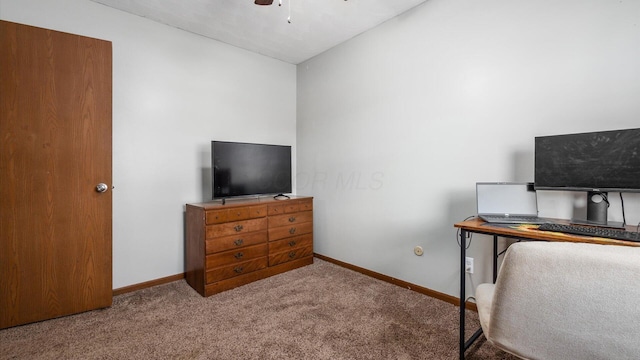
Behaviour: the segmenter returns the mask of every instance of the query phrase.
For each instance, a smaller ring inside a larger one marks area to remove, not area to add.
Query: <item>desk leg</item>
[[[466,242],[467,233],[463,228],[460,231],[460,277],[460,304],[459,308],[460,312],[459,347],[459,356],[460,360],[464,360],[465,354],[465,312],[466,304],[465,300],[466,296],[465,291],[466,285],[465,281],[466,279],[465,274]]]
[[[498,259],[498,236],[494,234],[493,239],[493,283],[495,283],[497,279]]]

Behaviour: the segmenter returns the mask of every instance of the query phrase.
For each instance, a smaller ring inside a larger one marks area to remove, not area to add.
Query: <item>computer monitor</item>
[[[623,224],[607,222],[608,192],[640,192],[640,128],[630,129],[559,135],[535,137],[535,156],[534,185],[536,190],[554,190],[587,191],[587,218],[582,222],[593,225],[619,227]]]

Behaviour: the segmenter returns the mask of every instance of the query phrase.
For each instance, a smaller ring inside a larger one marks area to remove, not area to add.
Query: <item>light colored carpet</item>
[[[450,304],[361,274],[315,258],[314,264],[206,298],[201,297],[183,280],[114,297],[113,307],[23,326],[0,330],[0,359],[341,359],[458,359],[458,307]],[[467,353],[467,359],[515,359],[510,355],[494,348],[481,337]],[[476,313],[469,312],[467,318],[469,335],[479,327]]]

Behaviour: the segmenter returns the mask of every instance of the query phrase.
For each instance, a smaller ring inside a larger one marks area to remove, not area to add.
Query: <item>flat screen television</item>
[[[608,205],[607,192],[640,192],[640,128],[630,129],[570,134],[535,137],[535,146],[534,186],[536,190],[554,190],[587,191],[587,216],[586,223],[597,225],[607,225],[607,209]]]
[[[267,195],[280,195],[291,193],[292,185],[291,146],[218,141],[212,141],[211,146],[213,199],[220,199],[232,197]]]

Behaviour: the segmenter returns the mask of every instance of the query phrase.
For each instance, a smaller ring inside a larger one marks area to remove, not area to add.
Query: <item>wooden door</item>
[[[8,22],[0,20],[0,328],[8,327],[109,306],[112,300],[112,210],[111,181],[112,53],[110,42]],[[100,182],[109,185],[106,192],[97,192],[96,187]]]

